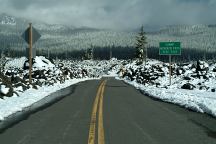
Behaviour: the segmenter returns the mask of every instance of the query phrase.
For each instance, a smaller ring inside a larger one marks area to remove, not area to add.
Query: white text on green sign
[[[160,55],[181,55],[181,43],[179,42],[160,42],[159,45],[160,45],[159,52]]]

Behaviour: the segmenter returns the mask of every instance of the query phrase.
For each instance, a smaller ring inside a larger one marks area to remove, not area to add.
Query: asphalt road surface
[[[205,114],[201,114],[187,110],[175,105],[159,101],[143,95],[137,90],[121,81],[116,80],[112,78],[104,78],[101,80],[95,80],[83,82],[75,85],[75,91],[69,95],[57,102],[32,114],[25,119],[5,130],[4,132],[0,133],[0,144],[216,144],[216,118],[213,118]]]

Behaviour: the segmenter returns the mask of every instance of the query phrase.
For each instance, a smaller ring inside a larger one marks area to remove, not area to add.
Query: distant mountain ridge
[[[25,18],[20,18],[8,15],[9,14],[3,13],[1,14],[0,15],[0,26],[3,27],[7,27],[13,29],[14,26],[16,26],[16,29],[19,31],[24,29],[28,27],[30,21],[31,23],[32,21],[34,28],[35,26],[38,30],[45,31],[67,31],[69,29],[75,29],[75,27],[73,26],[67,26],[59,24],[47,24],[45,23],[32,20],[24,19]]]
[[[15,18],[4,13],[0,14],[0,24],[5,25],[16,25],[16,21]]]
[[[37,48],[43,50],[51,49],[53,51],[57,51],[61,52],[66,51],[80,50],[89,48],[94,47],[102,47],[100,48],[109,47],[128,47],[133,48],[136,42],[136,37],[139,29],[123,31],[110,30],[85,27],[81,27],[67,26],[59,24],[48,24],[41,22],[36,21],[32,21],[33,25],[39,32],[42,36],[36,44]],[[182,48],[201,49],[207,49],[211,52],[212,51],[216,51],[216,25],[213,24],[209,25],[173,25],[167,26],[156,30],[147,31],[147,37],[148,47],[158,47],[160,41],[180,41],[182,44]],[[14,17],[6,14],[0,14],[0,49],[5,49],[9,47],[13,49],[20,49],[20,50],[25,48],[25,42],[21,39],[21,35],[28,26],[30,21],[26,19]]]
[[[198,25],[171,25],[160,28],[156,28],[156,26],[144,26],[144,31],[145,29],[147,33],[152,34],[162,34],[181,35],[193,35],[199,33],[201,33],[207,31],[211,28],[216,28],[216,24],[206,25],[200,24],[196,24]],[[32,21],[34,27],[41,31],[51,31],[58,32],[62,31],[63,32],[67,31],[71,31],[73,30],[77,32],[78,31],[86,32],[89,31],[100,31],[101,29],[92,28],[83,26],[81,27],[68,26],[60,24],[48,24],[41,22],[36,21]],[[31,20],[28,20],[23,18],[19,18],[12,16],[9,15],[5,13],[1,13],[3,14],[0,14],[0,26],[12,26],[10,27],[16,26],[17,29],[23,29],[23,27],[26,28]],[[126,32],[134,32],[138,33],[139,32],[139,28],[137,28],[133,30],[129,30]]]

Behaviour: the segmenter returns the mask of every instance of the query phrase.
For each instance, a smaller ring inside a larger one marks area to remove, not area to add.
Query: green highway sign
[[[160,42],[159,45],[159,55],[181,55],[181,43],[179,42]]]

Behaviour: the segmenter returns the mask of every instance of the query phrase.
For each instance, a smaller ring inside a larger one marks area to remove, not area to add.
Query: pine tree
[[[84,58],[84,60],[88,60],[88,51],[87,48],[84,52],[83,60]]]
[[[91,60],[93,60],[93,45],[89,50],[88,48],[88,53],[90,61]]]
[[[93,58],[93,48],[89,48],[85,50],[84,57],[85,60],[92,60]]]
[[[136,58],[140,61],[138,62],[143,62],[145,60],[146,62],[147,56],[147,45],[146,47],[147,42],[146,33],[145,34],[144,30],[143,26],[142,26],[140,31],[137,37],[136,38],[136,47],[135,45],[136,51]]]

